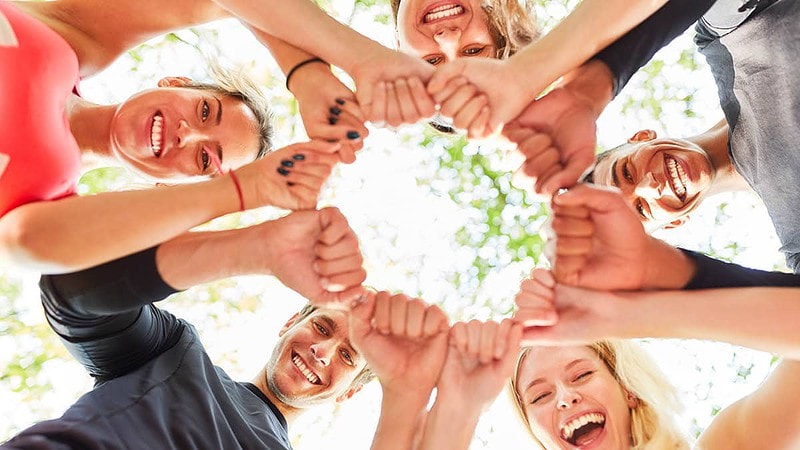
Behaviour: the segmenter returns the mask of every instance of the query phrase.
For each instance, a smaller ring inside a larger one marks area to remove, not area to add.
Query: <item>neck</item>
[[[117,165],[111,146],[111,124],[118,105],[100,105],[89,102],[76,95],[72,94],[67,102],[67,115],[71,131],[81,151],[84,160],[100,159],[107,165]]]
[[[289,426],[304,412],[304,410],[292,407],[279,400],[275,394],[270,389],[267,382],[267,372],[265,366],[251,382],[270,400],[282,414]]]
[[[745,190],[749,189],[749,185],[738,173],[733,165],[728,152],[729,136],[729,128],[726,121],[722,120],[704,133],[688,138],[687,140],[697,145],[706,152],[710,159],[714,175],[710,189],[708,194],[711,195],[722,192]]]

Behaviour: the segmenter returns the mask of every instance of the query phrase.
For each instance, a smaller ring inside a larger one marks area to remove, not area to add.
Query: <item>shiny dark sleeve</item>
[[[40,286],[42,302],[49,325],[59,336],[72,355],[100,382],[123,375],[137,368],[174,345],[186,325],[172,315],[155,307],[153,303],[163,299],[177,291],[165,283],[156,269],[156,247],[91,268],[68,274],[42,276]]]
[[[696,271],[694,276],[684,288],[688,290],[737,287],[756,287],[760,286],[789,287],[800,287],[800,275],[791,273],[773,272],[753,269],[714,259],[696,252],[680,249],[696,264]]]
[[[647,19],[619,39],[597,54],[595,58],[605,63],[613,73],[614,89],[614,97],[618,94],[636,72],[648,62],[658,50],[667,45],[701,17],[715,2],[715,0],[670,0]]]

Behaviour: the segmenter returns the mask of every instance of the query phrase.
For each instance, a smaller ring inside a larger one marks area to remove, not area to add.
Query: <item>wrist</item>
[[[307,59],[300,61],[291,68],[286,74],[286,88],[291,92],[297,96],[295,90],[302,90],[302,87],[306,85],[305,81],[309,74],[312,74],[320,70],[330,72],[330,65],[322,59],[317,57],[312,57]],[[296,87],[293,90],[292,86]]]
[[[561,88],[570,92],[581,102],[592,110],[596,119],[600,115],[605,108],[613,99],[613,75],[607,65],[601,61],[597,60],[592,60],[566,74],[558,83],[557,88]]]
[[[645,273],[642,288],[668,290],[683,289],[693,277],[696,270],[694,261],[678,249],[667,244],[662,241],[651,236],[647,236],[647,247],[645,251],[651,262],[645,265]]]

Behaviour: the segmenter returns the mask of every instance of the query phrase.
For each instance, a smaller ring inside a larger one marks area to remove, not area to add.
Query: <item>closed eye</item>
[[[626,159],[623,164],[622,167],[622,174],[625,180],[632,184],[634,183],[633,175],[631,172],[629,163],[629,159]]]
[[[551,394],[548,390],[548,392],[544,392],[535,397],[530,403],[535,404],[540,402],[546,399]]]
[[[575,378],[573,381],[577,381],[584,380],[588,378],[593,374],[594,374],[594,371],[585,371],[587,372],[583,372],[576,377]]]

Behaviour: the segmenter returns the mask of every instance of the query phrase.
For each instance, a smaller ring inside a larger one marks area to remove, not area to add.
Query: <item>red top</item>
[[[56,199],[76,193],[76,185],[81,169],[81,153],[68,124],[65,105],[79,78],[79,67],[77,57],[72,49],[61,36],[40,22],[23,13],[9,2],[0,0],[0,10],[16,35],[18,46],[5,46],[0,41],[0,217],[20,205],[36,201]]]

